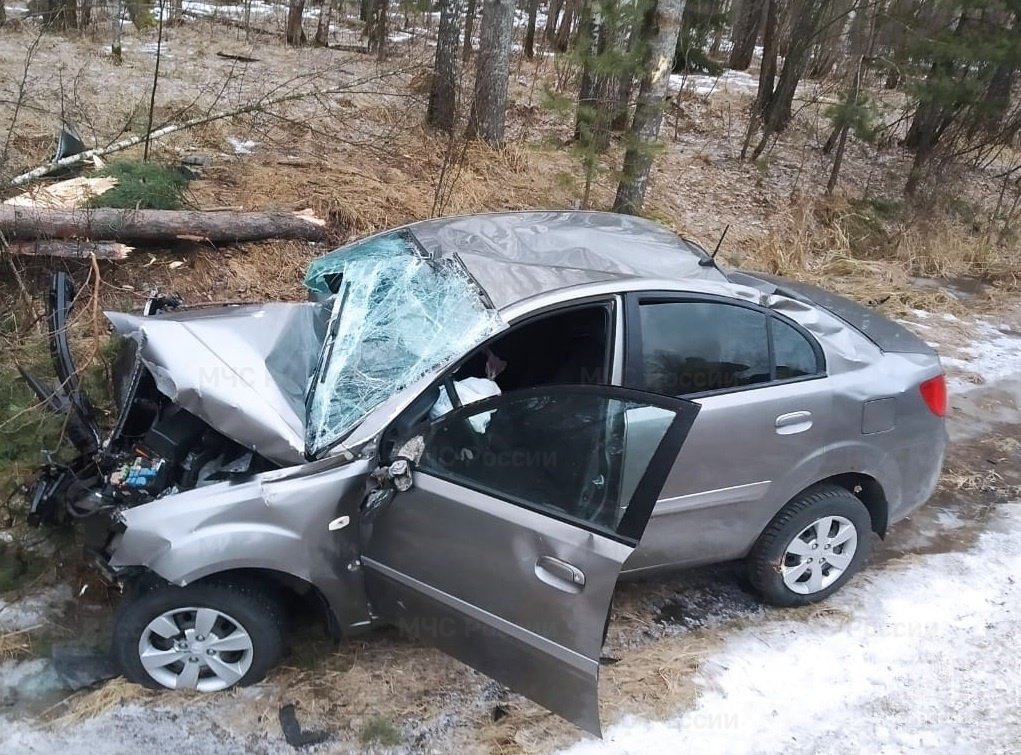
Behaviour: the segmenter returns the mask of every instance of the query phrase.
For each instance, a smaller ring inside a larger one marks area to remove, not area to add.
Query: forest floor
[[[634,752],[681,743],[700,752],[944,751],[1005,753],[1019,740],[1017,660],[1001,650],[1017,645],[1017,574],[1021,481],[1021,310],[1017,309],[1018,243],[1002,214],[997,170],[950,170],[935,184],[926,214],[905,207],[899,196],[910,155],[895,146],[850,145],[837,196],[821,200],[831,160],[820,151],[829,127],[822,113],[830,95],[822,85],[805,85],[794,126],[756,163],[738,160],[751,93],[738,76],[715,87],[700,79],[678,80],[647,207],[649,215],[711,248],[730,224],[719,258],[726,263],[818,282],[880,308],[938,346],[951,379],[950,451],[942,484],[932,502],[890,531],[867,571],[825,605],[796,611],[763,608],[750,593],[737,563],[621,585],[615,600],[601,683],[603,744],[445,656],[388,631],[334,646],[302,631],[285,663],[260,684],[237,692],[195,697],[154,694],[117,679],[91,691],[71,694],[60,686],[47,657],[52,644],[74,639],[102,643],[116,600],[77,562],[75,545],[10,527],[3,540],[31,540],[49,564],[27,584],[0,597],[0,743],[4,752],[134,753],[143,748],[202,753],[286,752],[277,716],[281,705],[296,704],[301,725],[332,734],[315,752],[402,751],[549,752],[576,746],[580,751]],[[354,52],[284,48],[276,37],[246,44],[243,33],[195,20],[166,34],[156,103],[156,124],[291,93],[318,92],[264,112],[219,121],[152,143],[155,158],[173,164],[188,156],[206,163],[185,196],[190,207],[313,210],[327,220],[334,241],[435,214],[578,206],[586,181],[570,143],[573,123],[542,94],[564,76],[553,57],[514,61],[507,149],[500,152],[439,137],[422,128],[423,80],[431,59],[428,28],[401,33],[385,66]],[[124,66],[113,67],[102,51],[106,39],[39,37],[29,28],[0,33],[0,127],[6,132],[19,102],[3,178],[46,161],[62,113],[76,123],[90,146],[144,129],[154,58],[153,36],[126,34]],[[178,292],[189,302],[302,298],[303,268],[326,247],[294,242],[265,242],[219,249],[192,246],[135,251],[127,261],[99,265],[98,297],[103,308],[136,309],[152,288]],[[4,309],[26,295],[37,312],[53,263],[31,260],[0,281]],[[588,204],[599,210],[612,203],[616,146],[592,186]],[[19,457],[0,468],[0,490],[28,476],[37,457]],[[66,262],[80,281],[90,276],[88,265]],[[74,323],[88,335],[91,325],[85,312]],[[216,53],[259,58],[246,64]]]

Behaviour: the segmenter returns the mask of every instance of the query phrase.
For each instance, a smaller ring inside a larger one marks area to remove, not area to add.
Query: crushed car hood
[[[290,464],[304,462],[305,391],[323,341],[316,328],[317,303],[270,303],[258,305],[222,307],[147,317],[117,312],[105,313],[118,333],[139,343],[139,357],[154,378],[158,390],[226,436],[277,463]]]

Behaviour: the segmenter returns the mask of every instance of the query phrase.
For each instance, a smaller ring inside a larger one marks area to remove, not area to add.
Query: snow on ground
[[[715,93],[725,92],[754,94],[757,90],[758,83],[757,78],[746,71],[736,71],[727,69],[718,76],[694,74],[674,74],[670,76],[670,88],[676,90],[685,89],[699,95],[705,96]]]
[[[48,617],[58,613],[63,606],[71,600],[71,590],[69,585],[59,585],[48,589],[8,601],[0,600],[0,633],[15,632],[35,627],[45,623]]]
[[[1021,375],[1021,335],[1004,324],[986,320],[979,320],[974,323],[975,337],[971,343],[961,348],[962,357],[942,356],[942,363],[946,366],[981,375],[987,384],[1003,379]],[[949,381],[950,390],[964,390],[968,385],[964,381],[953,379]]]
[[[732,634],[721,651],[705,661],[699,674],[700,694],[692,709],[669,721],[624,720],[606,730],[604,741],[584,741],[566,751],[571,755],[684,751],[702,753],[931,753],[952,754],[1021,752],[1021,588],[1021,503],[1000,507],[975,545],[968,551],[911,557],[859,577],[825,604],[847,614],[846,620],[811,618],[771,622]]]
[[[910,318],[898,321],[915,332],[940,352],[941,361],[944,367],[950,370],[948,387],[953,394],[963,393],[976,387],[974,382],[967,379],[968,375],[980,377],[983,383],[988,384],[1002,380],[1021,376],[1021,331],[1007,321],[984,318],[976,318],[965,321],[951,314],[934,315],[923,310],[913,310]],[[966,334],[968,341],[959,345],[941,342],[944,338],[943,328],[947,325]]]

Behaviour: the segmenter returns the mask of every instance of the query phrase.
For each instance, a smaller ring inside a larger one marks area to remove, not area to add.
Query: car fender
[[[782,477],[773,481],[768,493],[770,505],[763,510],[767,517],[760,523],[759,532],[763,530],[777,513],[800,493],[813,485],[835,476],[849,473],[866,475],[877,481],[891,505],[899,499],[902,484],[900,471],[894,458],[876,446],[856,439],[831,443],[821,447],[803,459]]]
[[[124,529],[110,556],[111,568],[144,567],[171,583],[182,586],[219,573],[241,569],[261,569],[288,575],[315,586],[324,596],[342,630],[365,624],[370,617],[359,563],[358,512],[363,494],[363,481],[370,464],[364,459],[310,474],[285,476],[276,471],[240,483],[224,482],[170,496],[121,512]]]

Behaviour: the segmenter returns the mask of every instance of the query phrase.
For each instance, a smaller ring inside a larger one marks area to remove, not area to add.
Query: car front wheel
[[[774,605],[790,607],[810,604],[824,599],[842,587],[867,561],[871,543],[871,518],[865,506],[855,495],[843,488],[821,484],[791,502],[778,513],[757,541],[748,559],[750,581],[766,600]]]
[[[282,613],[278,603],[270,593],[246,584],[210,582],[181,587],[161,585],[144,589],[121,605],[115,622],[113,642],[114,653],[124,674],[129,680],[151,688],[189,689],[204,692],[220,691],[237,685],[244,686],[260,681],[280,657],[283,645]]]

